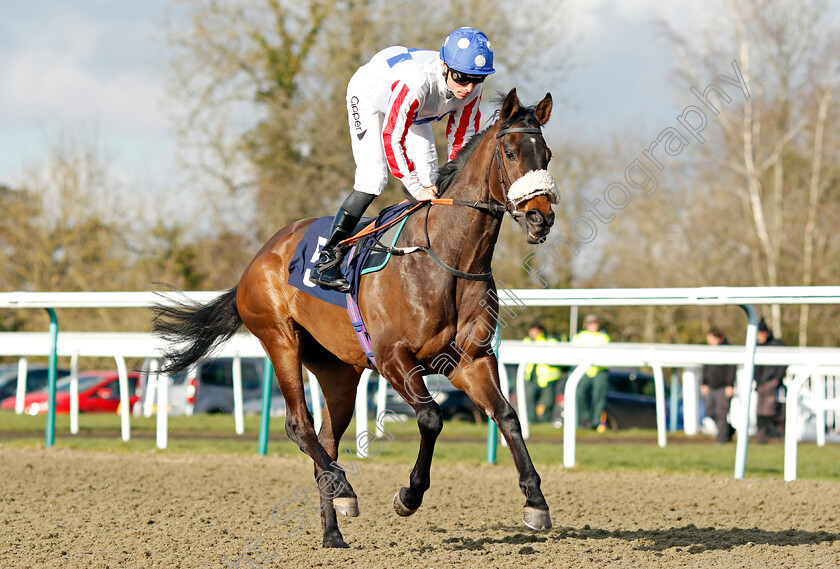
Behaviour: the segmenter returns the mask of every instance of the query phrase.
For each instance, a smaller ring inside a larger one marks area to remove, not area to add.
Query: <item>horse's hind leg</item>
[[[322,445],[315,433],[312,417],[306,405],[301,366],[300,347],[297,340],[302,333],[299,329],[290,334],[277,333],[268,339],[263,334],[261,341],[273,364],[280,388],[286,402],[286,435],[299,446],[301,450],[313,459],[318,475],[316,479],[321,497],[330,501],[341,498],[346,503],[355,503],[357,498],[342,469],[335,464],[334,457]]]
[[[430,471],[436,440],[443,427],[442,412],[439,406],[432,398],[423,380],[423,369],[407,348],[395,345],[388,357],[382,358],[381,372],[388,378],[394,388],[412,407],[416,413],[421,439],[417,460],[410,476],[410,486],[401,488],[394,498],[394,508],[399,516],[411,516],[421,505],[425,491],[430,487]]]
[[[310,357],[311,353],[306,354],[305,364],[317,376],[325,398],[325,407],[324,420],[318,435],[319,441],[331,458],[334,466],[343,469],[338,460],[338,448],[341,437],[346,430],[353,416],[356,393],[360,372],[357,368],[339,361],[321,348],[322,353],[318,353],[316,357]],[[358,504],[356,498],[338,496],[331,499],[322,492],[320,496],[321,500],[321,514],[323,533],[323,547],[333,547],[344,548],[348,547],[338,527],[336,512],[349,516],[359,516]],[[318,481],[325,471],[315,464],[315,476]]]

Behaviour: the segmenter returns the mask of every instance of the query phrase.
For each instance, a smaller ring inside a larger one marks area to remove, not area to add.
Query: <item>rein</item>
[[[507,212],[507,208],[501,203],[494,201],[482,202],[484,201],[472,201],[449,198],[432,198],[429,202],[436,205],[461,206],[472,207],[470,208],[487,211],[495,217],[500,218],[503,214]]]
[[[425,202],[416,202],[413,207],[407,210],[389,222],[377,227],[375,221],[371,223],[362,230],[348,238],[339,242],[339,245],[343,247],[352,245],[363,238],[371,235],[381,230],[388,228],[422,207]],[[408,200],[404,200],[402,203],[408,202]]]
[[[428,216],[432,204],[445,205],[463,205],[483,209],[490,205],[484,202],[471,202],[463,200],[443,199],[435,199],[418,202],[411,208],[387,224],[377,227],[372,223],[359,234],[341,242],[342,245],[354,243],[363,237],[368,236],[374,241],[373,245],[363,245],[372,251],[392,254],[400,256],[417,252],[425,252],[442,268],[447,272],[459,278],[470,280],[489,280],[492,276],[492,271],[484,273],[469,273],[461,271],[447,264],[431,247],[430,239],[428,231]],[[426,246],[393,247],[383,244],[376,236],[371,234],[388,227],[412,213],[422,207],[426,207],[426,215],[424,226]],[[496,203],[496,209],[490,210],[494,212],[505,206]]]
[[[419,250],[425,251],[437,264],[447,272],[459,278],[470,280],[479,281],[490,280],[492,277],[492,270],[484,273],[467,273],[450,266],[437,255],[431,247],[430,239],[428,229],[428,220],[431,207],[426,208],[426,216],[424,226],[426,241],[426,246],[416,248]],[[464,205],[473,205],[468,202]]]

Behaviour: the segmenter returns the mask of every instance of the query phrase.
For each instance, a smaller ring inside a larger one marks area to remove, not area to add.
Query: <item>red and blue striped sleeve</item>
[[[419,97],[402,80],[392,84],[392,91],[382,131],[383,144],[388,165],[391,172],[396,178],[400,179],[412,196],[424,188],[416,173],[414,163],[408,158],[405,146],[405,141],[407,133],[413,122],[415,114],[420,105]]]

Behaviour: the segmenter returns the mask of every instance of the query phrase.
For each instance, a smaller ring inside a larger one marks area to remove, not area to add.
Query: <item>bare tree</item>
[[[125,193],[117,182],[97,145],[66,138],[55,143],[46,160],[23,174],[17,188],[4,188],[0,194],[4,214],[0,220],[0,286],[5,290],[61,291],[124,290],[132,280],[135,256],[129,243],[135,241],[132,210],[124,200]],[[115,329],[124,315],[116,317],[106,310],[71,312],[72,317],[64,323],[76,329],[84,329],[87,324],[97,320],[98,328]]]
[[[834,115],[834,86],[822,86],[818,78],[836,76],[836,63],[829,46],[836,45],[837,29],[829,26],[823,16],[828,8],[823,1],[795,2],[784,0],[729,0],[725,17],[710,28],[703,45],[696,45],[670,32],[671,40],[683,57],[680,76],[701,88],[721,73],[723,65],[733,61],[729,74],[740,71],[748,91],[742,103],[731,99],[713,98],[722,110],[715,115],[723,134],[702,148],[710,167],[731,173],[734,177],[718,176],[716,185],[737,189],[744,215],[743,221],[752,231],[751,245],[755,247],[746,258],[753,267],[754,284],[771,286],[813,283],[814,244],[818,234],[827,228],[818,215],[825,195],[821,189],[825,179],[823,154],[835,156],[837,148],[826,148],[825,125]],[[770,323],[775,333],[781,336],[783,325],[782,307],[771,306]],[[808,310],[803,308],[799,324],[799,341],[807,340]]]
[[[831,89],[824,89],[820,95],[818,101],[814,131],[813,153],[814,153],[810,175],[808,207],[803,239],[803,286],[809,286],[813,284],[815,247],[817,228],[818,209],[822,200],[825,187],[822,169],[823,150],[825,139],[825,128],[828,116],[828,109],[833,93]],[[801,307],[799,326],[799,343],[803,346],[807,345],[808,335],[808,324],[810,312],[810,306],[806,304]]]

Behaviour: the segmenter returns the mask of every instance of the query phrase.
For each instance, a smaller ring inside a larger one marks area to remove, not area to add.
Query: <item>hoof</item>
[[[395,511],[399,516],[403,517],[407,517],[412,515],[418,510],[414,509],[410,509],[405,506],[402,502],[399,495],[401,493],[398,491],[394,497],[393,504]]]
[[[528,527],[535,530],[546,530],[551,529],[552,525],[549,512],[548,510],[543,510],[532,507],[525,507],[523,515],[523,523]]]
[[[332,500],[334,509],[341,515],[349,517],[359,517],[359,511],[357,498],[353,497],[337,497]],[[336,546],[339,547],[347,547],[346,544],[343,546]]]
[[[349,546],[343,539],[340,535],[336,537],[327,538],[325,535],[322,545],[323,548],[349,548]]]

